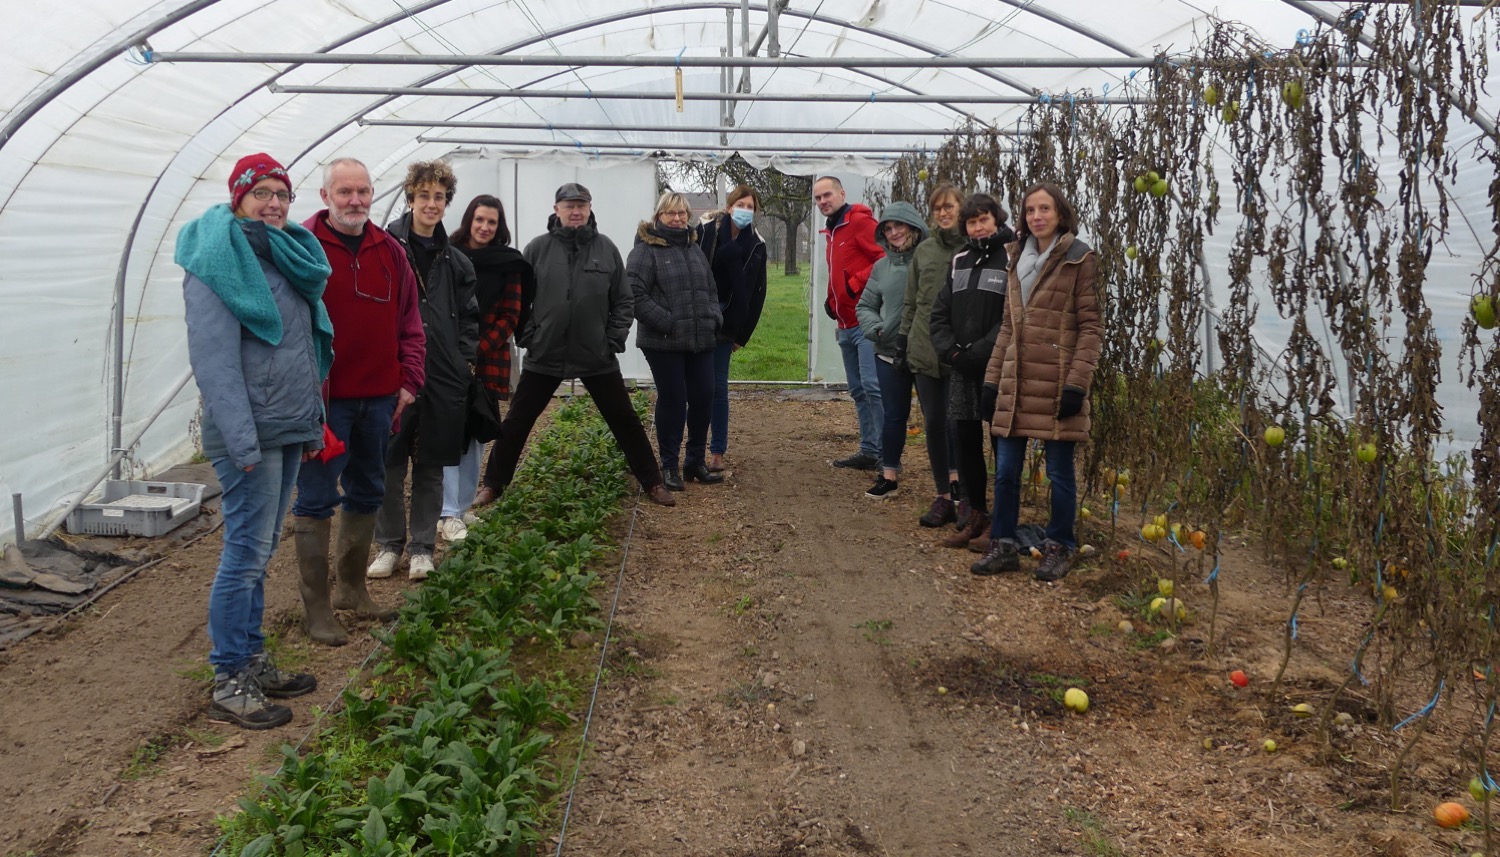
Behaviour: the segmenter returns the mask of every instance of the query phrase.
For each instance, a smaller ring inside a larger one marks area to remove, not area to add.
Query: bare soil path
[[[1427,814],[1435,801],[1458,799],[1473,767],[1460,762],[1472,693],[1444,703],[1431,731],[1406,764],[1407,810],[1389,811],[1388,764],[1401,735],[1379,726],[1357,695],[1344,707],[1357,717],[1326,752],[1287,704],[1323,698],[1340,680],[1370,611],[1363,594],[1333,586],[1304,607],[1282,697],[1267,699],[1290,601],[1282,571],[1261,561],[1255,544],[1232,543],[1224,558],[1214,654],[1207,653],[1209,590],[1185,576],[1178,583],[1194,616],[1177,640],[1162,646],[1141,617],[1119,607],[1167,569],[1165,555],[1140,549],[1123,563],[1107,553],[1058,584],[1037,584],[1028,574],[978,580],[966,572],[973,554],[945,549],[915,521],[930,499],[920,438],[909,444],[901,496],[885,503],[862,497],[872,478],[826,464],[854,447],[854,413],[848,400],[755,391],[735,398],[729,479],[721,486],[690,485],[677,508],[637,507],[616,529],[627,550],[607,670],[561,852],[566,855],[784,857],[795,855],[1442,855],[1481,849],[1482,832],[1437,830]],[[0,855],[205,854],[214,846],[216,813],[229,812],[255,774],[275,769],[280,742],[298,740],[368,653],[369,637],[337,651],[310,645],[294,626],[299,611],[289,548],[272,565],[267,611],[284,659],[321,677],[319,693],[295,702],[294,726],[268,734],[240,732],[203,720],[204,606],[219,545],[210,537],[113,592],[89,615],[0,655]],[[1072,684],[1087,688],[1093,707],[1084,717],[1065,712],[1056,698]],[[1237,691],[1224,676],[1233,667],[1251,674],[1251,688]],[[393,602],[405,581],[377,583],[377,598]],[[614,573],[603,568],[605,606],[613,596]],[[1135,635],[1115,630],[1122,617],[1137,622]],[[1097,518],[1084,540],[1104,541]]]

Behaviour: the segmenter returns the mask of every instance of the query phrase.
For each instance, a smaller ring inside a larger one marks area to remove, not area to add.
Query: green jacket
[[[886,207],[881,214],[876,228],[876,241],[885,251],[886,255],[876,262],[856,307],[856,314],[865,337],[873,343],[877,355],[895,358],[904,306],[903,302],[915,245],[904,251],[895,250],[886,239],[884,232],[886,223],[893,221],[905,224],[913,230],[918,244],[925,238],[928,227],[915,207],[905,202],[896,202]]]
[[[965,238],[957,228],[950,230],[935,230],[916,247],[906,287],[901,328],[901,333],[908,337],[907,359],[912,373],[937,378],[946,377],[949,369],[940,362],[931,342],[930,327],[931,312],[937,295],[948,278],[953,257],[966,245]]]

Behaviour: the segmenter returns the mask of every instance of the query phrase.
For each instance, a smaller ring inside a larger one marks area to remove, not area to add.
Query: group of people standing
[[[976,575],[991,575],[1020,569],[1019,512],[1021,477],[1029,440],[1042,442],[1051,492],[1050,512],[1035,577],[1055,581],[1068,574],[1077,544],[1075,448],[1089,433],[1089,392],[1101,342],[1094,252],[1077,237],[1077,216],[1058,185],[1042,181],[1024,191],[1019,233],[1007,227],[1008,213],[991,194],[964,192],[945,182],[930,193],[926,219],[910,203],[895,202],[875,217],[867,206],[849,203],[840,180],[826,175],[813,184],[813,200],[826,219],[828,290],[825,308],[836,323],[850,393],[858,415],[860,448],[832,464],[880,473],[866,496],[880,500],[897,495],[913,388],[921,407],[935,497],[918,522],[927,527],[956,526],[943,544],[984,554],[970,569]],[[984,438],[986,422],[995,456],[994,506],[988,510]]]
[[[722,482],[728,420],[728,363],[755,328],[765,296],[765,248],[752,225],[759,198],[740,187],[701,229],[693,227],[685,198],[668,192],[640,228],[628,264],[596,226],[589,189],[572,182],[559,187],[546,232],[516,251],[500,199],[485,193],[471,199],[452,237],[442,223],[458,187],[454,171],[443,160],[410,164],[403,187],[408,210],[383,230],[368,219],[375,192],[366,166],[344,157],[326,165],[320,195],[325,208],[299,224],[288,217],[296,195],[284,166],[260,152],[240,159],[229,179],[229,199],[182,228],[175,259],[183,269],[189,355],[203,398],[202,443],[223,488],[224,546],[210,596],[208,622],[215,679],[209,716],[252,729],[272,728],[291,721],[291,709],[271,701],[310,693],[316,677],[280,670],[266,652],[263,625],[265,570],[280,541],[283,517],[291,507],[306,632],[319,643],[342,646],[349,639],[334,610],[383,621],[396,613],[372,600],[365,581],[394,574],[404,555],[410,580],[429,576],[438,534],[451,543],[466,539],[469,508],[494,501],[508,487],[534,423],[564,379],[579,378],[602,413],[648,499],[670,507],[685,481]],[[660,465],[630,400],[617,359],[638,316],[639,341],[659,388],[656,419]],[[510,397],[512,339],[527,351],[509,410],[500,420],[499,404]],[[496,440],[481,477],[485,441]],[[714,433],[713,456],[705,452],[710,425]]]

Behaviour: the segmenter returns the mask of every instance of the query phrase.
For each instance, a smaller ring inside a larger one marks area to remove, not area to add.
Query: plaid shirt
[[[510,341],[516,330],[521,311],[522,299],[522,276],[519,271],[507,273],[501,298],[491,306],[483,308],[480,323],[480,338],[477,351],[476,372],[482,383],[501,400],[508,400],[510,393],[511,355]]]

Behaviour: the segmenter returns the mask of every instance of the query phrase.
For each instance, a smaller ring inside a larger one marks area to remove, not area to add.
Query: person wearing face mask
[[[986,368],[983,406],[992,415],[991,432],[996,439],[995,505],[988,552],[970,568],[974,574],[990,575],[1019,569],[1018,527],[1021,477],[1028,440],[1042,441],[1051,496],[1048,523],[1035,578],[1045,581],[1059,580],[1069,572],[1076,543],[1077,498],[1075,456],[1077,444],[1090,438],[1089,392],[1101,345],[1096,253],[1077,237],[1077,215],[1059,187],[1049,181],[1030,186],[1023,196],[1023,217],[1019,239],[1007,248],[1011,261],[1005,318]]]
[[[664,485],[675,492],[684,490],[685,480],[714,485],[723,481],[724,475],[707,470],[705,454],[713,393],[713,354],[722,320],[717,289],[707,258],[696,242],[696,230],[689,228],[691,210],[684,194],[668,191],[659,198],[653,219],[639,224],[635,244],[626,262],[626,277],[631,287],[638,326],[636,341],[650,366],[657,393],[655,421]],[[684,422],[687,427],[686,449],[682,447]]]
[[[708,470],[714,473],[723,472],[728,443],[730,362],[733,353],[748,344],[762,313],[767,291],[767,253],[765,243],[752,224],[760,203],[759,194],[748,185],[739,185],[729,192],[725,209],[706,216],[700,230],[699,245],[709,260],[716,285],[723,321],[714,352],[714,386],[710,425]]]
[[[965,199],[958,216],[967,237],[966,247],[953,257],[950,273],[937,296],[930,318],[931,341],[936,354],[949,368],[949,415],[954,423],[960,478],[971,512],[967,526],[942,541],[947,547],[964,548],[985,535],[989,526],[983,421],[989,414],[980,408],[985,369],[1006,312],[1007,258],[1003,247],[1015,237],[1005,223],[1008,216],[992,196],[976,193]]]
[[[912,379],[904,360],[900,360],[900,324],[904,308],[904,300],[914,249],[925,236],[925,224],[916,208],[905,202],[896,202],[882,210],[877,227],[877,240],[886,254],[874,265],[856,308],[863,335],[875,347],[877,375],[882,395],[883,423],[881,441],[881,473],[864,496],[874,499],[887,499],[896,496],[911,404]]]
[[[426,384],[412,408],[401,419],[387,451],[386,493],[377,520],[375,539],[381,549],[366,571],[370,578],[388,577],[396,570],[404,549],[408,555],[408,579],[422,581],[434,570],[433,555],[442,505],[444,467],[458,464],[467,445],[465,431],[468,397],[478,341],[478,308],[475,296],[475,272],[469,258],[451,248],[442,221],[456,189],[456,178],[449,164],[440,160],[409,164],[404,189],[409,210],[388,228],[388,233],[402,245],[419,286],[419,306],[426,338]],[[411,477],[409,518],[405,482],[409,469]]]
[[[186,271],[183,286],[190,363],[203,397],[202,442],[222,486],[223,549],[209,598],[208,626],[214,678],[209,717],[252,729],[274,728],[292,720],[291,710],[266,699],[302,696],[318,687],[314,676],[281,672],[266,652],[262,620],[267,564],[278,547],[283,521],[301,465],[322,450],[324,419],[320,385],[333,363],[333,327],[322,299],[331,269],[315,235],[286,217],[294,196],[287,171],[269,155],[261,153],[240,159],[229,179],[230,203],[217,205],[179,232],[174,260]]]
[[[940,360],[933,347],[930,329],[931,312],[938,293],[946,283],[954,256],[966,246],[958,215],[964,196],[955,185],[944,181],[930,192],[928,203],[932,228],[914,251],[903,300],[900,331],[897,340],[896,362],[905,364],[913,378],[924,421],[924,437],[936,493],[928,511],[919,518],[921,526],[935,528],[954,522],[960,530],[968,526],[968,502],[959,500],[957,462],[948,415],[948,366]]]

